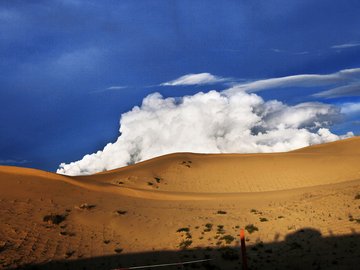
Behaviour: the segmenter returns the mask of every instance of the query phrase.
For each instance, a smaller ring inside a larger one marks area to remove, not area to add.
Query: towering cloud
[[[240,89],[231,88],[231,91],[199,93],[181,98],[164,98],[158,93],[151,94],[144,99],[140,107],[136,106],[130,111],[122,115],[120,121],[120,135],[116,142],[107,144],[103,150],[83,157],[81,160],[67,164],[62,163],[57,172],[63,174],[74,175],[89,174],[116,168],[172,152],[231,153],[246,153],[286,151],[314,144],[332,141],[351,135],[338,136],[330,132],[328,127],[340,117],[340,110],[336,107],[321,103],[303,103],[293,106],[289,106],[276,100],[266,101],[254,93],[250,94]]]

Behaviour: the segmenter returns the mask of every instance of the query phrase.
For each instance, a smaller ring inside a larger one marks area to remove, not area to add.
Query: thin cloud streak
[[[302,55],[309,54],[309,52],[308,51],[304,51],[294,52],[283,50],[275,48],[273,48],[270,50],[276,53],[282,53],[294,55]]]
[[[360,102],[358,103],[354,103],[350,102],[352,103],[344,103],[341,107],[341,113],[347,114],[351,114],[358,113],[360,112]]]
[[[360,43],[358,42],[354,43],[347,43],[336,45],[331,46],[330,48],[333,49],[344,49],[356,47],[360,46]]]
[[[360,82],[358,83],[356,83],[348,85],[337,87],[324,91],[314,94],[313,97],[322,98],[334,98],[348,96],[360,96]]]
[[[127,86],[111,86],[107,88],[105,89],[107,90],[118,90],[127,88]]]
[[[196,74],[190,74],[184,75],[174,80],[159,84],[161,85],[159,86],[176,86],[195,85],[199,85],[212,84],[229,81],[230,80],[229,78],[225,78],[218,76],[213,75],[209,73],[200,73]]]
[[[237,91],[241,90],[249,92],[256,92],[264,90],[276,88],[293,87],[308,87],[323,86],[337,84],[348,84],[352,82],[360,80],[360,68],[355,68],[353,69],[345,69],[334,73],[321,75],[319,74],[304,74],[288,76],[276,78],[257,80],[250,82],[242,83],[234,85],[229,91]]]
[[[231,78],[225,78],[208,73],[188,74],[171,81],[160,84],[162,86],[175,86],[198,85],[222,83],[230,88],[225,91],[227,92],[234,92],[238,91],[255,92],[263,91],[271,89],[290,87],[300,87],[307,88],[312,87],[327,86],[331,89],[313,94],[312,97],[325,98],[330,98],[346,96],[360,96],[360,68],[354,68],[352,69],[344,69],[334,73],[326,74],[301,74],[281,77],[239,82],[239,79]]]
[[[95,90],[90,92],[91,93],[96,93],[107,92],[114,91],[123,90],[129,88],[128,86],[112,86],[108,87],[104,89]]]

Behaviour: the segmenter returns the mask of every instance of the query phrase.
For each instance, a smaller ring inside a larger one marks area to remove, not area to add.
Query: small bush
[[[154,177],[155,181],[158,183],[160,183],[161,179],[162,178],[156,177]]]
[[[356,200],[360,200],[360,193],[356,194],[358,195],[355,195],[354,199]]]
[[[120,248],[117,248],[113,250],[117,253],[120,253],[124,250]]]
[[[226,235],[221,238],[221,239],[225,241],[227,243],[225,244],[230,244],[236,239],[231,235]]]
[[[267,222],[269,220],[267,218],[261,217],[260,218],[260,222]]]
[[[218,225],[217,228],[217,234],[224,234],[225,233],[224,226],[222,225]]]
[[[46,215],[43,217],[43,221],[46,222],[50,223],[48,224],[53,224],[57,225],[64,221],[66,219],[66,215],[52,214],[48,215]]]
[[[128,211],[118,210],[115,212],[119,215],[125,215],[127,212]]]
[[[253,224],[249,224],[245,226],[245,230],[249,233],[251,234],[256,231],[259,231],[259,229],[255,226]]]
[[[192,243],[192,240],[186,240],[182,241],[179,245],[179,246],[181,249],[185,249],[189,247]]]
[[[227,212],[222,210],[218,210],[217,213],[217,214],[221,214],[222,215],[227,214]]]
[[[255,213],[255,215],[258,211],[255,209],[251,209],[250,211],[251,213]]]
[[[151,182],[148,182],[146,183],[150,186],[151,186],[155,185]]]
[[[183,227],[184,228],[180,228],[176,231],[179,232],[187,232],[187,233],[191,230],[189,228]]]
[[[70,250],[66,252],[65,255],[67,258],[72,256],[75,252],[76,251]]]
[[[209,223],[208,223],[206,224],[205,225],[205,230],[203,231],[207,232],[210,232],[212,230],[213,224]]]
[[[281,215],[277,217],[279,218],[277,219],[281,219],[285,217]]]

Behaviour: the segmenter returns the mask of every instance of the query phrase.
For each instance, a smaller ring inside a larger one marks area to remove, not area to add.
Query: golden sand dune
[[[260,154],[201,154],[181,153],[167,155],[126,167],[89,176],[72,177],[31,169],[4,166],[0,166],[0,268],[9,268],[58,260],[74,264],[71,268],[109,269],[120,264],[124,266],[154,263],[154,258],[160,262],[179,261],[189,257],[206,256],[217,258],[214,264],[222,267],[206,269],[236,269],[239,265],[238,260],[223,262],[216,251],[209,252],[209,248],[234,247],[237,243],[239,228],[252,224],[259,229],[251,234],[247,233],[249,253],[253,268],[260,267],[268,269],[290,269],[285,259],[290,256],[305,257],[311,265],[317,265],[316,259],[322,258],[328,270],[334,265],[331,256],[337,252],[336,263],[347,263],[347,269],[358,269],[352,266],[355,257],[347,257],[352,252],[359,252],[360,245],[351,244],[354,239],[359,241],[360,222],[360,137],[309,147],[286,153]],[[296,230],[312,227],[323,253],[312,252],[310,247],[299,251],[299,243],[292,243]],[[334,245],[329,250],[322,243],[332,243],[336,237],[347,237],[343,249],[334,251]],[[193,255],[178,252],[185,247],[198,249]],[[269,251],[260,256],[259,242],[264,242]],[[170,256],[161,256],[163,250],[171,252]],[[43,269],[53,269],[54,265],[46,264]],[[136,255],[140,252],[147,252],[148,256]],[[59,269],[66,269],[65,265],[59,263]],[[274,264],[279,258],[283,258],[280,264]]]
[[[156,190],[176,192],[207,193],[228,193],[274,191],[337,183],[352,180],[360,179],[360,138],[353,138],[347,140],[321,145],[317,145],[286,153],[256,154],[197,154],[185,153],[171,154],[153,159],[120,169],[114,170],[83,178],[117,184],[122,187],[128,187],[149,190]],[[160,183],[156,182],[155,178],[161,178]]]

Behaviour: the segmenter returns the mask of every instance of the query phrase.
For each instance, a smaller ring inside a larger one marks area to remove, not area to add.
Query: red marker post
[[[241,229],[240,232],[241,247],[242,263],[242,269],[244,270],[248,270],[247,264],[246,249],[245,240],[245,236],[244,229]]]

